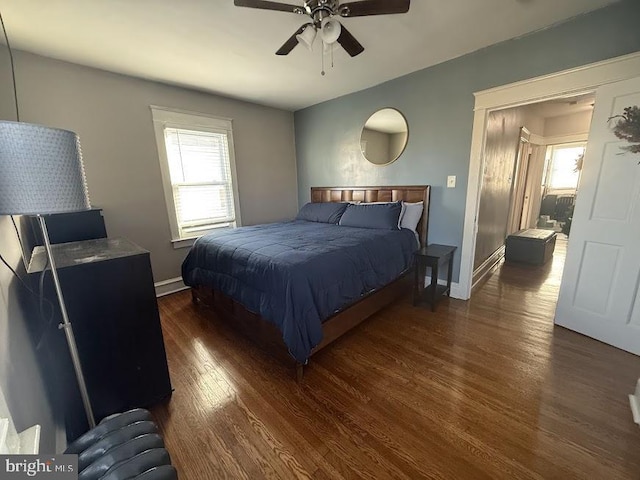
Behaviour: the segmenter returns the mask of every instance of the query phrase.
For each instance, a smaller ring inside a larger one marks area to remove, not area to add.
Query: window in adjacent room
[[[197,114],[170,110],[159,107],[151,107],[172,237],[175,246],[186,246],[190,244],[188,240],[196,238],[217,228],[234,227],[240,224],[240,214],[238,206],[231,120]]]
[[[549,147],[548,167],[543,182],[547,187],[549,191],[562,190],[575,190],[578,186],[583,157],[586,145],[585,143],[575,143],[573,144],[566,144]]]

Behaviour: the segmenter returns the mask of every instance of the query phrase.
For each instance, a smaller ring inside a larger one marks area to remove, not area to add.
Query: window
[[[151,107],[172,237],[175,246],[187,246],[192,243],[184,240],[194,239],[217,228],[234,227],[240,224],[240,217],[237,202],[231,121],[197,114],[169,110],[159,107]]]
[[[550,147],[550,157],[548,173],[548,179],[545,179],[545,183],[549,190],[569,190],[576,189],[579,181],[581,164],[581,159],[585,151],[585,144],[568,144]]]

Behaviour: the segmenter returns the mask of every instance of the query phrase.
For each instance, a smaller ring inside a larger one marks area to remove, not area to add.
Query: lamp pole
[[[54,258],[51,247],[45,220],[42,215],[37,215],[38,220],[42,231],[46,251],[52,274],[54,284],[62,316],[62,322],[59,326],[65,333],[82,400],[89,425],[92,429],[96,424],[87,388],[71,323],[69,320],[57,272]]]

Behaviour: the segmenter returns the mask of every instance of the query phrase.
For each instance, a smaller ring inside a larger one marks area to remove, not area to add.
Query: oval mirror
[[[402,113],[395,109],[391,108],[386,108],[377,111],[369,117],[362,130],[360,142],[361,150],[366,159],[370,162],[377,165],[387,165],[399,158],[403,152],[407,144],[408,138],[408,125],[406,120]]]

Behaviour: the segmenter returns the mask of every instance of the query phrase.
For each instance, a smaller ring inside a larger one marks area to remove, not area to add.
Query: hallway
[[[472,296],[472,303],[476,305],[486,303],[498,308],[508,308],[513,301],[520,310],[541,319],[547,318],[552,325],[566,257],[568,238],[565,234],[559,233],[557,237],[555,249],[552,260],[543,266],[533,266],[507,263],[503,260],[476,288]]]

